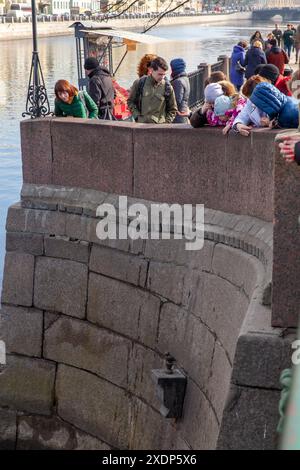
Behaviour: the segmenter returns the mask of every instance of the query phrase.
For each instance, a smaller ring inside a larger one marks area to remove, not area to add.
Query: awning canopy
[[[107,27],[99,27],[96,23],[91,23],[75,22],[69,27],[77,27],[80,32],[101,36],[116,38],[120,38],[135,43],[152,44],[156,44],[164,42],[168,42],[168,40],[166,39],[151,35],[129,31],[121,30],[106,26]]]

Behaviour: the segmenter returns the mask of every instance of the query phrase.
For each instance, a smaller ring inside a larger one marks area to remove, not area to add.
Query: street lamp
[[[38,54],[37,41],[37,28],[36,9],[35,0],[31,0],[32,10],[32,24],[33,46],[31,69],[30,74],[27,94],[26,111],[22,113],[23,117],[29,116],[32,118],[44,117],[50,114],[50,107],[48,98]]]

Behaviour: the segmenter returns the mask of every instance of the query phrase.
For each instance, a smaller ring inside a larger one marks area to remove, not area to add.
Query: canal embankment
[[[238,13],[224,14],[198,15],[194,16],[166,17],[161,19],[159,23],[162,26],[186,24],[193,24],[198,23],[204,25],[212,23],[219,23],[221,22],[251,20],[252,16],[252,12],[236,12]],[[27,39],[32,37],[32,27],[31,23],[19,23],[8,23],[0,24],[0,41],[4,41],[22,39]],[[69,27],[73,24],[73,21],[58,21],[50,22],[38,22],[37,28],[39,37],[64,36],[73,34],[73,29]],[[99,23],[100,26],[106,25],[122,29],[143,28],[150,19],[133,18],[135,19],[121,19],[111,20],[107,23]]]

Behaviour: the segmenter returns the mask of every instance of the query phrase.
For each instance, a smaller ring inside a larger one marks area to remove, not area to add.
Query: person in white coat
[[[264,78],[258,75],[256,75],[249,78],[244,85],[242,89],[242,94],[248,99],[246,105],[238,115],[235,120],[233,124],[232,128],[235,132],[239,133],[244,136],[249,136],[250,133],[253,127],[265,127],[269,126],[269,120],[266,114],[258,108],[251,102],[250,97],[255,88],[258,84],[266,81]]]

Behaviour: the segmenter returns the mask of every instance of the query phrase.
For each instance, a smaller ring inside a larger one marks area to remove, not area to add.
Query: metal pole
[[[35,0],[31,0],[32,12],[32,24],[33,42],[33,52],[38,52],[37,45],[37,26],[36,11],[36,7]]]
[[[39,106],[38,90],[39,84],[38,62],[39,60],[38,56],[37,39],[37,26],[36,11],[36,7],[35,0],[31,0],[32,10],[32,25],[33,47],[33,58],[32,56],[33,64],[34,87],[34,93],[35,95],[34,100],[37,106],[37,111],[36,116],[40,118],[41,112]]]
[[[26,111],[22,115],[23,117],[28,116],[32,118],[44,117],[50,114],[50,107],[41,67],[38,54],[37,37],[37,29],[36,6],[35,0],[31,0],[32,12],[32,25],[33,47],[31,68],[27,94]]]

